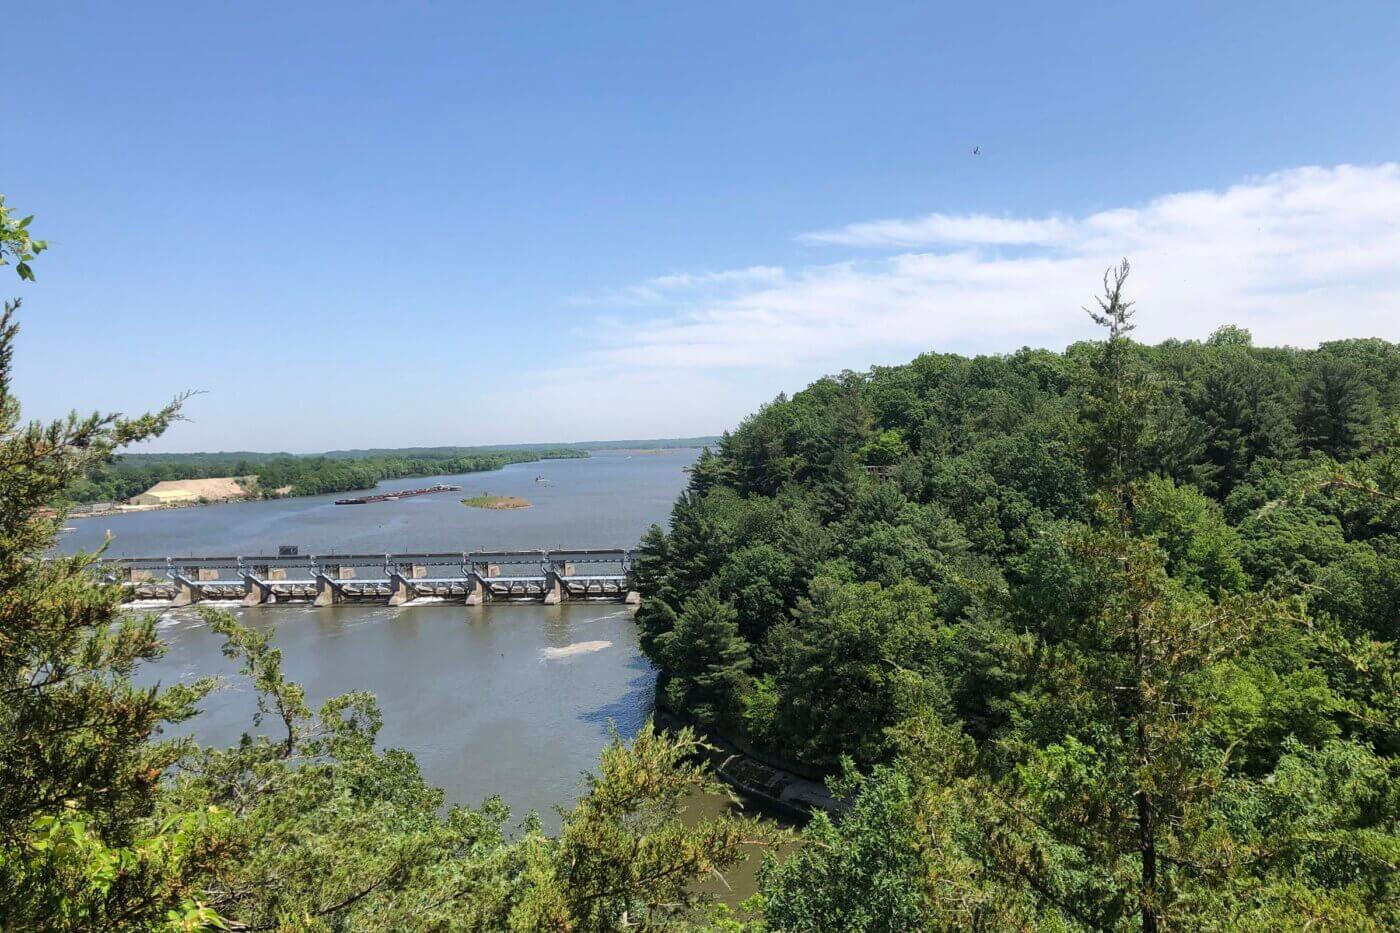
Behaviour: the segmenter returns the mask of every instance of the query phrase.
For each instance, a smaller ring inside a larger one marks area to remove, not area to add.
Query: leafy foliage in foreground
[[[829,378],[764,407],[698,461],[666,533],[653,527],[634,570],[644,648],[661,670],[660,700],[806,767],[841,772],[851,810],[840,820],[817,817],[798,856],[766,868],[761,901],[770,929],[1382,929],[1400,924],[1400,707],[1396,692],[1400,655],[1400,348],[1378,340],[1337,341],[1312,351],[1257,349],[1240,328],[1223,327],[1206,342],[1133,343],[1126,265],[1111,271],[1091,316],[1107,331],[1104,341],[995,357],[921,356],[910,364]]]

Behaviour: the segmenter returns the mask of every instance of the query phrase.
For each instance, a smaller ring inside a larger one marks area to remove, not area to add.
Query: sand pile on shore
[[[158,482],[148,490],[133,497],[130,501],[132,505],[167,505],[190,504],[203,500],[210,501],[221,501],[242,498],[248,495],[248,491],[257,477],[211,477],[199,479],[167,480]]]

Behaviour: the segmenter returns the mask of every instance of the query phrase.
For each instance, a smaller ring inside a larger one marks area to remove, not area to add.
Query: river
[[[449,802],[475,805],[496,793],[520,816],[535,808],[550,829],[558,826],[554,805],[568,807],[577,797],[582,772],[592,769],[613,728],[631,736],[651,712],[654,671],[640,652],[629,612],[620,604],[502,604],[473,607],[445,603],[395,608],[380,605],[228,607],[249,626],[274,632],[288,677],[302,684],[313,704],[343,692],[365,689],[376,694],[384,716],[381,744],[413,752],[428,782],[444,789]],[[670,450],[654,453],[602,451],[587,459],[515,464],[495,472],[385,482],[376,491],[419,487],[435,481],[459,484],[463,491],[357,506],[335,506],[331,496],[226,504],[72,520],[73,531],[60,538],[60,550],[93,549],[110,533],[112,556],[273,554],[278,545],[298,545],[304,553],[632,547],[651,523],[665,524],[697,450]],[[169,682],[237,671],[220,653],[220,641],[193,610],[161,609],[160,627],[169,653],[140,671],[143,680]],[[250,727],[254,698],[244,683],[234,679],[203,702],[202,714],[187,726],[202,744],[229,745]],[[479,493],[522,496],[533,504],[526,510],[496,511],[464,507],[458,499]],[[560,656],[554,650],[582,642],[606,642],[602,649]]]

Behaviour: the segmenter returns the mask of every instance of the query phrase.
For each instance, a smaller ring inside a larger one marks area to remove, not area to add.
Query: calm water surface
[[[358,506],[336,506],[333,501],[350,493],[292,499],[234,503],[71,520],[74,531],[61,537],[60,550],[91,549],[100,545],[106,532],[114,536],[108,553],[114,556],[217,556],[274,552],[278,545],[298,545],[304,553],[376,553],[386,551],[446,551],[488,549],[601,548],[634,546],[650,523],[666,524],[671,506],[687,480],[684,470],[696,459],[696,450],[676,450],[647,454],[599,452],[587,459],[514,464],[498,471],[429,478],[418,477],[387,481],[374,489],[378,492],[417,488],[439,482],[463,486],[461,491]],[[482,493],[521,496],[533,504],[530,509],[500,511],[462,507],[460,498]]]
[[[473,805],[496,793],[520,815],[537,808],[550,828],[558,825],[552,807],[575,801],[582,772],[593,768],[612,727],[631,736],[650,713],[654,672],[639,652],[634,624],[619,604],[503,604],[474,607],[443,605],[228,608],[250,625],[274,632],[288,676],[305,686],[311,703],[360,688],[377,694],[384,718],[381,743],[413,752],[429,782],[444,789],[449,801]],[[500,471],[429,480],[417,478],[382,483],[380,490],[405,489],[440,481],[458,483],[463,491],[360,506],[334,506],[334,496],[231,504],[75,520],[60,542],[62,551],[96,548],[110,530],[110,555],[252,555],[292,543],[311,553],[633,546],[650,523],[665,523],[696,450],[649,454],[599,452],[593,458],[512,465]],[[164,682],[237,672],[220,653],[220,642],[193,610],[158,609],[169,653],[143,670],[143,677]],[[248,728],[255,698],[244,684],[234,677],[211,697],[189,727],[204,744],[229,744]],[[459,498],[481,492],[523,496],[534,504],[529,510],[493,511],[463,507]],[[602,650],[556,658],[550,651],[580,642],[608,642]]]
[[[474,805],[497,793],[520,815],[537,808],[551,829],[557,825],[552,805],[569,805],[576,798],[581,771],[594,768],[611,726],[630,737],[650,713],[655,672],[639,653],[630,614],[620,605],[499,605],[475,607],[444,604],[393,608],[374,606],[232,608],[233,613],[256,629],[273,632],[288,676],[304,686],[313,705],[344,692],[364,689],[377,695],[384,719],[380,745],[411,750],[429,783],[443,788],[449,801]],[[163,611],[161,633],[170,646],[167,655],[144,672],[147,677],[167,682],[217,674],[228,675],[227,685],[208,698],[191,728],[203,745],[230,745],[248,728],[256,705],[252,691],[219,649],[222,642],[192,609]],[[551,659],[545,650],[586,641],[610,642],[603,650]]]

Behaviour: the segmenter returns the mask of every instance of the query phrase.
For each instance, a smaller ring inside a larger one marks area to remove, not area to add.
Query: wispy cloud
[[[781,281],[784,277],[784,271],[781,267],[769,266],[751,266],[746,268],[702,273],[683,273],[660,276],[648,280],[644,287],[657,292],[670,291],[722,284],[749,283],[772,283]]]
[[[1072,226],[1059,218],[1033,219],[1000,218],[982,214],[954,215],[936,213],[913,219],[888,219],[850,224],[837,229],[799,234],[797,239],[805,243],[865,247],[897,247],[902,248],[949,244],[1047,245],[1063,241],[1072,235]]]
[[[941,214],[852,224],[837,230],[800,235],[804,242],[860,249],[840,261],[783,269],[761,264],[731,271],[662,276],[622,291],[651,306],[602,328],[599,342],[574,361],[576,378],[644,385],[645,405],[664,411],[669,399],[687,405],[723,384],[725,402],[762,391],[734,411],[718,412],[720,424],[729,423],[767,396],[776,380],[794,389],[814,373],[904,359],[924,350],[1009,351],[1023,344],[1057,346],[1094,332],[1080,308],[1089,301],[1105,268],[1124,255],[1133,261],[1132,295],[1138,302],[1140,339],[1201,338],[1223,322],[1249,327],[1259,343],[1305,345],[1342,337],[1379,336],[1400,340],[1400,164],[1381,165],[1298,168],[1246,180],[1228,188],[1167,194],[1144,203],[1077,216],[1025,218]]]
[[[660,296],[663,281],[670,312],[629,326],[624,342],[611,341],[601,358],[626,365],[702,367],[762,365],[779,353],[789,360],[841,358],[855,364],[868,349],[901,346],[916,350],[969,344],[1013,349],[1017,341],[1068,339],[1086,331],[1080,307],[1094,290],[1102,269],[1122,255],[1134,261],[1133,293],[1140,301],[1144,336],[1200,337],[1223,321],[1254,327],[1262,340],[1306,344],[1346,335],[1379,334],[1400,337],[1400,166],[1302,168],[1251,179],[1224,190],[1184,192],[1076,218],[1019,219],[945,215],[853,225],[835,233],[808,235],[826,243],[904,248],[894,255],[809,266],[785,272],[766,266],[696,277],[670,276],[646,284]],[[1006,255],[993,246],[1032,246]],[[689,285],[707,289],[703,297],[690,294]],[[921,236],[925,251],[908,250]]]
[[[715,271],[675,273],[657,276],[640,283],[598,294],[574,296],[573,303],[588,305],[640,305],[664,303],[683,293],[693,301],[700,292],[731,287],[781,283],[785,276],[784,268],[775,266],[752,266],[744,268]]]

